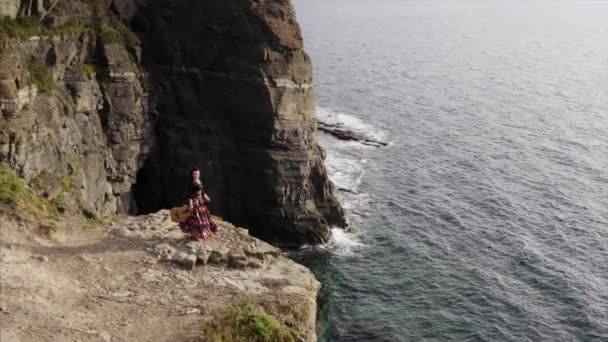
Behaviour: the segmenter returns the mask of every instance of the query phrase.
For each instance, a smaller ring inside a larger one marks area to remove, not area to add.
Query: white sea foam
[[[342,229],[336,228],[331,229],[332,235],[331,241],[328,243],[327,247],[332,249],[335,254],[346,256],[351,255],[359,248],[365,247],[364,245],[360,240],[358,235],[352,232],[349,232]]]
[[[325,245],[304,245],[300,248],[303,250],[315,249],[328,251],[335,255],[346,256],[351,256],[358,250],[366,246],[361,240],[359,234],[339,228],[331,228],[331,238]]]
[[[327,153],[326,165],[328,172],[330,178],[334,184],[337,190],[337,195],[344,209],[351,214],[359,216],[367,216],[363,209],[370,196],[369,194],[360,191],[360,186],[366,173],[365,167],[368,162],[367,159],[358,158],[344,155],[330,147]]]
[[[364,166],[368,161],[364,159],[358,159],[341,155],[336,151],[329,149],[327,153],[327,157],[325,162],[330,178],[338,189],[346,189],[353,192],[357,192],[360,184],[365,173]]]
[[[314,246],[306,245],[301,248],[304,249],[316,249],[328,251],[335,255],[347,257],[354,255],[356,251],[366,246],[360,239],[359,235],[354,233],[351,231],[346,231],[340,228],[331,228],[331,238],[329,242],[323,245]]]
[[[337,190],[337,196],[346,212],[350,217],[354,227],[349,231],[338,228],[331,229],[332,236],[330,241],[319,248],[331,251],[334,254],[342,256],[350,256],[356,251],[366,246],[361,239],[363,231],[357,224],[360,218],[369,215],[365,210],[371,195],[360,191],[360,186],[365,175],[368,160],[362,157],[360,150],[368,147],[356,142],[349,142],[332,139],[320,139],[327,152],[327,157],[325,161],[329,176]],[[325,108],[319,107],[316,112],[322,121],[333,124],[341,124],[348,129],[364,133],[373,138],[383,139],[384,133],[360,119],[350,115],[333,111]],[[354,149],[350,147],[360,147]]]

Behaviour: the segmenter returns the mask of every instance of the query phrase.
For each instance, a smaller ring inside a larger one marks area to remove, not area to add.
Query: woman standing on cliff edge
[[[190,213],[189,218],[184,222],[179,224],[182,232],[190,234],[191,237],[195,239],[204,239],[212,236],[217,230],[217,225],[215,224],[207,207],[207,203],[210,203],[210,198],[204,193],[202,183],[200,179],[200,171],[198,168],[194,168],[191,173],[192,178],[189,187],[189,192],[184,204],[188,206]]]

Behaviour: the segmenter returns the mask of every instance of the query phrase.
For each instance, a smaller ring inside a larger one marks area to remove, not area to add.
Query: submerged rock
[[[378,147],[387,146],[389,143],[382,141],[372,138],[364,133],[355,131],[350,129],[339,123],[325,123],[321,121],[318,121],[318,129],[323,132],[331,135],[341,140],[361,142],[360,143],[366,145]]]

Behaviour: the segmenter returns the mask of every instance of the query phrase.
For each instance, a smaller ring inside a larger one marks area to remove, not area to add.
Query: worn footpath
[[[280,255],[280,251],[268,244],[249,236],[247,231],[222,221],[218,223],[220,232],[211,240],[195,241],[186,238],[176,225],[170,221],[167,210],[146,216],[125,217],[99,229],[52,235],[53,239],[42,237],[26,222],[0,214],[0,341],[203,341],[205,324],[234,303],[252,303],[260,306],[294,330],[302,341],[315,341],[316,296],[320,285],[308,269]]]

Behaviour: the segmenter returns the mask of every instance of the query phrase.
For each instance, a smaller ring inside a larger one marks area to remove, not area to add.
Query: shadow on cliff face
[[[252,234],[271,242],[287,245],[324,242],[328,239],[331,225],[345,226],[344,214],[334,195],[323,164],[323,153],[317,144],[310,62],[302,47],[302,38],[289,0],[268,1],[234,0],[222,1],[167,0],[142,3],[132,17],[131,26],[142,42],[142,63],[149,75],[151,109],[156,116],[155,131],[156,145],[138,173],[133,190],[140,214],[180,204],[186,192],[190,169],[195,166],[201,167],[204,184],[213,201],[211,210],[239,225],[248,227]]]

